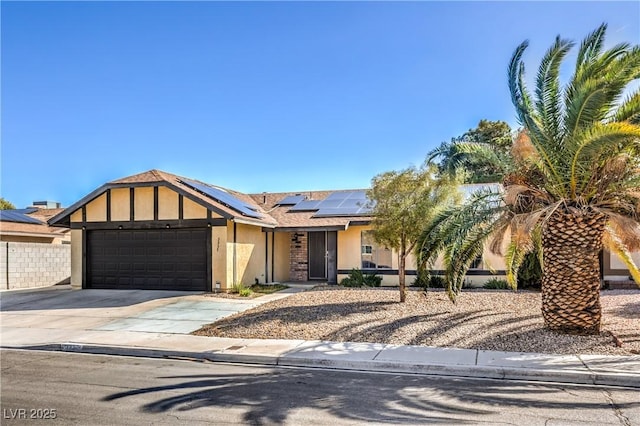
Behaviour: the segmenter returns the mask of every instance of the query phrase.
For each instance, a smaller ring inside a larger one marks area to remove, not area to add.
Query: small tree
[[[430,165],[419,169],[412,167],[404,170],[386,172],[373,177],[371,188],[368,192],[368,198],[376,203],[373,209],[373,236],[375,241],[397,251],[398,259],[400,302],[405,302],[406,298],[405,266],[407,257],[412,251],[423,230],[437,212],[457,199],[458,195],[457,187],[459,178],[447,175],[440,178],[436,178],[437,170],[436,166]]]
[[[0,198],[0,210],[12,210],[16,208],[12,203],[8,201],[1,197]]]

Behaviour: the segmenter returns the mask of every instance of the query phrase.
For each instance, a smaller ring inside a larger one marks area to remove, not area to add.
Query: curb
[[[507,380],[522,380],[559,383],[640,388],[640,374],[596,372],[592,371],[562,370],[504,367],[494,367],[470,365],[412,364],[413,363],[369,360],[350,360],[325,358],[309,358],[286,355],[281,356],[271,355],[228,353],[217,351],[193,352],[150,348],[119,346],[106,346],[90,344],[81,344],[69,342],[60,344],[49,344],[25,346],[2,346],[3,349],[36,350],[108,355],[171,359],[177,359],[290,367],[327,368],[342,370],[438,376],[449,376]]]

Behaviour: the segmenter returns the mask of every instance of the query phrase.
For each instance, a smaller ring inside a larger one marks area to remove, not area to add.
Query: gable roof
[[[69,226],[71,214],[84,205],[90,202],[110,189],[119,188],[151,186],[165,186],[204,207],[219,214],[224,218],[241,223],[245,223],[272,228],[276,226],[277,222],[260,208],[251,197],[235,191],[154,169],[148,171],[112,181],[98,188],[49,220],[49,224],[53,226]],[[210,194],[206,194],[196,189],[193,184],[189,185],[190,181],[221,191],[231,197],[226,200],[216,199]],[[234,206],[235,202],[233,199],[259,213],[259,217],[249,216]]]

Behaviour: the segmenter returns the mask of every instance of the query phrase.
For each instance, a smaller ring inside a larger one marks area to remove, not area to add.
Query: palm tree
[[[640,248],[640,88],[623,97],[631,83],[640,79],[640,47],[624,43],[603,51],[606,25],[602,25],[584,39],[579,48],[574,73],[563,89],[560,83],[560,66],[574,44],[559,37],[543,57],[539,67],[533,95],[526,88],[522,57],[528,45],[526,40],[514,52],[508,70],[510,92],[522,130],[514,140],[509,164],[505,164],[505,173],[502,192],[486,190],[473,194],[466,204],[441,212],[422,235],[417,253],[421,267],[431,266],[439,254],[444,256],[450,296],[454,301],[470,265],[488,243],[492,251],[505,254],[508,283],[515,289],[518,268],[526,254],[537,248],[543,269],[542,288],[542,312],[547,328],[565,333],[594,334],[599,332],[601,323],[599,254],[603,247],[616,254],[628,267],[636,283],[640,283],[640,272],[629,253]],[[483,154],[483,158],[490,158],[482,144],[462,144],[459,149]]]

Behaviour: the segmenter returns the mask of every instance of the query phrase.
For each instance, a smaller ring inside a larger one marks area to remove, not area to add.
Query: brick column
[[[290,277],[291,281],[308,281],[308,241],[306,232],[294,232],[290,234]]]

